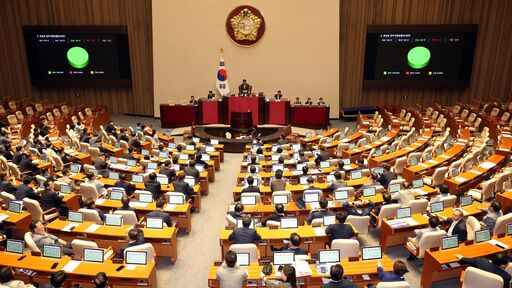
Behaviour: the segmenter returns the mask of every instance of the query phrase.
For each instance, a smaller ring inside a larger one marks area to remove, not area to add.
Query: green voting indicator
[[[408,52],[407,57],[408,65],[413,68],[416,69],[420,69],[426,67],[429,63],[431,56],[431,54],[429,50],[425,47],[421,46],[418,46],[413,48]]]
[[[75,68],[79,69],[83,68],[87,66],[89,62],[89,55],[87,51],[84,48],[76,46],[69,49],[67,53],[67,58],[70,65]]]

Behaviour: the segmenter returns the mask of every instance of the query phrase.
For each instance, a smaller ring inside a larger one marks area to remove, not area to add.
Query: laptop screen
[[[282,164],[273,164],[272,167],[272,172],[276,172],[278,170],[282,170],[283,172],[284,168],[284,165]]]
[[[126,251],[125,254],[125,263],[127,264],[142,265],[146,265],[147,263],[147,252],[143,251]]]
[[[21,254],[23,254],[24,250],[24,241],[23,241],[8,239],[6,242],[6,251],[10,253]]]
[[[189,156],[187,154],[181,153],[179,156],[179,160],[188,160]]]
[[[272,154],[271,159],[273,161],[278,161],[281,156],[280,154]]]
[[[192,139],[194,143],[199,143],[200,142],[200,138],[198,137],[193,137],[193,139]]]
[[[150,217],[146,218],[146,228],[153,229],[163,229],[163,219],[161,218],[153,218]]]
[[[510,223],[506,225],[507,232],[507,236],[511,236],[512,234],[512,223]]]
[[[333,183],[331,182],[335,181],[335,176],[332,174],[330,174],[326,176],[326,181],[330,183]]]
[[[294,151],[299,151],[301,147],[300,144],[294,144],[293,143],[292,148]]]
[[[166,176],[157,176],[157,181],[162,185],[168,185],[169,183],[169,178]]]
[[[10,201],[8,207],[8,211],[14,213],[20,213],[22,208],[22,202],[20,201]]]
[[[168,200],[169,198],[169,204],[178,205],[183,205],[184,203],[184,196],[182,195],[169,195]]]
[[[355,180],[363,178],[362,177],[362,171],[358,170],[356,171],[351,171],[351,180]]]
[[[66,194],[70,194],[71,192],[71,187],[68,185],[61,185],[60,188],[60,193]]]
[[[418,158],[414,157],[413,156],[410,160],[410,166],[414,166],[418,164]]]
[[[218,145],[219,144],[219,140],[217,139],[211,139],[210,142],[212,145]]]
[[[355,149],[356,147],[357,146],[353,143],[350,143],[348,147],[349,150]]]
[[[424,183],[422,179],[417,179],[412,181],[412,185],[414,189],[418,189],[423,187]]]
[[[482,229],[478,231],[475,231],[475,242],[478,243],[489,241],[491,238],[491,230],[489,229]]]
[[[147,164],[147,168],[149,169],[156,170],[158,166],[158,163],[154,162],[150,162]]]
[[[143,175],[133,175],[132,178],[132,182],[138,183],[142,183],[143,181]]]
[[[378,174],[383,174],[384,170],[382,167],[374,167],[376,168],[372,168],[372,172],[374,172]]]
[[[168,146],[169,149],[175,149],[176,147],[176,143],[169,143]]]
[[[43,245],[43,257],[60,259],[62,254],[62,246],[56,245]]]
[[[374,155],[376,156],[374,157],[378,157],[382,156],[383,153],[382,150],[375,150]]]
[[[289,265],[293,264],[294,260],[294,252],[273,252],[273,264],[276,265]]]
[[[300,163],[296,164],[296,170],[298,171],[302,171],[303,167],[307,165],[307,163]]]
[[[68,221],[72,222],[81,223],[83,222],[83,216],[82,212],[78,212],[70,211],[68,213]]]
[[[121,227],[123,222],[123,220],[122,215],[106,214],[105,217],[105,225],[108,226],[112,226]]]
[[[453,177],[457,177],[459,173],[459,170],[455,168],[452,168],[451,171],[451,175],[452,179]]]
[[[339,263],[341,258],[341,253],[339,249],[332,249],[330,250],[319,250],[319,263]]]
[[[273,204],[288,204],[288,196],[286,195],[274,195],[273,194],[272,199]]]
[[[330,166],[330,162],[328,161],[321,161],[320,164],[320,168],[329,168]]]
[[[307,179],[310,177],[308,176],[302,176],[304,177],[300,177],[299,180],[301,185],[306,185],[308,184]]]
[[[324,216],[323,219],[323,224],[324,226],[328,226],[334,224],[335,224],[335,220],[336,220],[334,215],[329,215],[331,216]]]
[[[236,219],[237,228],[242,228],[243,226],[243,221],[240,219]],[[252,219],[249,228],[254,229],[255,227],[255,221],[256,220]]]
[[[70,166],[70,170],[71,172],[77,174],[75,173],[80,173],[81,167],[81,165],[77,164],[73,164]]]
[[[362,260],[369,260],[382,259],[382,247],[380,246],[372,246],[370,247],[363,247],[361,251],[362,255]]]
[[[348,199],[348,191],[346,190],[336,190],[338,191],[334,191],[334,196],[335,200],[344,200]]]
[[[280,223],[281,221],[281,229],[290,229],[297,228],[298,226],[298,220],[297,218],[293,218],[283,217],[285,218],[281,218]]]
[[[458,241],[458,237],[456,234],[455,236],[451,236],[442,238],[441,245],[442,250],[457,248],[459,244]]]
[[[237,264],[240,266],[250,266],[250,253],[248,253],[238,252],[237,254],[236,252],[237,260]]]
[[[159,156],[157,157],[165,159],[169,158],[169,154],[166,152],[159,152]]]
[[[215,151],[215,147],[213,146],[206,146],[205,149],[206,152],[213,152]],[[207,161],[206,159],[205,161]]]
[[[350,159],[342,159],[341,162],[342,160],[343,164],[349,166],[351,164]]]
[[[109,158],[111,164],[117,164],[118,160],[118,157],[112,156]]]
[[[390,184],[388,187],[388,192],[391,194],[395,193],[400,191],[401,187],[401,184],[400,183],[396,183],[394,184]]]
[[[440,212],[444,210],[444,205],[442,201],[438,201],[440,202],[434,202],[430,204],[430,212],[432,213],[436,213]]]
[[[186,145],[186,146],[185,150],[190,151],[194,151],[195,149],[194,145]]]
[[[201,160],[206,161],[210,161],[210,157],[211,158],[209,154],[205,153],[203,153],[201,157]]]
[[[195,186],[196,183],[194,178],[186,178],[183,180],[191,186],[191,187]]]
[[[317,193],[304,193],[304,201],[307,203],[315,202],[319,202],[319,194]]]
[[[424,159],[427,161],[431,160],[432,159],[432,155],[429,153],[428,153],[424,155]]]
[[[363,195],[364,197],[368,197],[375,196],[376,194],[376,188],[374,187],[367,187],[369,188],[364,188],[363,191]]]
[[[246,196],[242,195],[241,198],[241,203],[244,205],[256,205],[256,196]]]
[[[460,206],[463,207],[468,206],[472,204],[472,196],[470,195],[466,195],[468,196],[464,196],[460,197]]]
[[[136,165],[136,160],[127,160],[127,166],[131,167],[135,167]]]
[[[112,180],[119,180],[119,173],[115,172],[109,172],[108,178]]]
[[[149,150],[145,149],[142,149],[141,152],[142,155],[145,156],[150,154]]]
[[[360,143],[361,146],[363,146],[367,145],[367,140],[365,139],[361,139],[359,143]]]
[[[83,261],[88,262],[90,262],[103,263],[104,259],[104,253],[103,249],[98,249],[84,248],[83,251]]]
[[[151,194],[142,193],[138,194],[138,202],[145,203],[152,203],[153,201],[153,195]]]
[[[411,216],[411,208],[409,207],[403,207],[405,208],[401,208],[397,209],[396,214],[397,219],[407,218]]]

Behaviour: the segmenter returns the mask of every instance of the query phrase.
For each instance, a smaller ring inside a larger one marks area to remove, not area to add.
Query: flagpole
[[[220,49],[221,53],[221,57],[223,57],[223,48]]]

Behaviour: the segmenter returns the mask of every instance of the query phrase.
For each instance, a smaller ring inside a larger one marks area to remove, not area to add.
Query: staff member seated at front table
[[[275,100],[281,100],[283,96],[284,95],[282,95],[280,90],[278,90],[276,94],[274,96]]]
[[[207,98],[208,100],[212,100],[215,99],[216,95],[210,90],[208,93]]]
[[[303,103],[301,102],[299,97],[297,97],[293,103],[295,105],[300,105]]]
[[[34,221],[28,226],[31,231],[31,235],[34,242],[38,248],[42,251],[44,245],[53,245],[58,244],[63,246],[63,253],[68,256],[73,256],[73,250],[70,244],[56,236],[53,235],[47,232],[44,226],[41,221]]]
[[[318,106],[322,105],[326,105],[326,104],[323,99],[324,98],[320,97],[318,103],[317,101],[317,105],[320,105]]]
[[[197,105],[198,103],[197,99],[196,101],[195,98],[193,95],[190,97],[189,104]]]
[[[251,86],[247,83],[246,79],[243,79],[242,82],[243,83],[239,85],[239,95],[244,96],[248,96],[251,91]]]
[[[305,103],[305,105],[312,105],[313,103],[310,97],[308,97]]]
[[[261,237],[254,228],[250,228],[251,222],[252,224],[252,219],[246,216],[242,219],[242,223],[243,227],[239,228],[235,228],[231,234],[230,234],[228,239],[233,241],[233,244],[250,244],[261,240]]]

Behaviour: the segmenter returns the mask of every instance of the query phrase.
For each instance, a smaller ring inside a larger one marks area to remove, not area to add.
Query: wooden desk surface
[[[315,228],[321,228],[324,232],[327,227],[319,226],[321,227],[313,227],[309,225],[303,225],[293,229],[271,229],[268,227],[256,227],[256,230],[263,240],[288,239],[289,239],[291,233],[295,233],[299,234],[303,238],[317,238],[319,237],[324,238],[329,237],[324,233],[319,235],[315,232]],[[223,228],[220,235],[219,240],[228,240],[229,235],[234,231]],[[357,229],[351,225],[353,228],[356,235],[358,234]],[[347,222],[346,224],[351,224]]]
[[[333,135],[339,131],[337,128],[332,128],[326,131],[325,131],[319,135],[313,135],[312,137],[303,139],[303,141],[309,144],[320,140],[320,138],[324,137],[328,137]]]
[[[500,203],[502,207],[502,211],[505,213],[509,212],[512,208],[512,190],[510,190],[500,193],[498,193],[495,195],[496,201]]]
[[[393,141],[399,133],[401,131],[398,129],[393,129],[387,133],[384,137],[382,137],[376,141],[370,143],[364,146],[363,146],[353,149],[343,151],[343,158],[353,158],[360,154],[361,154],[374,148],[377,148],[387,143],[389,143]]]

